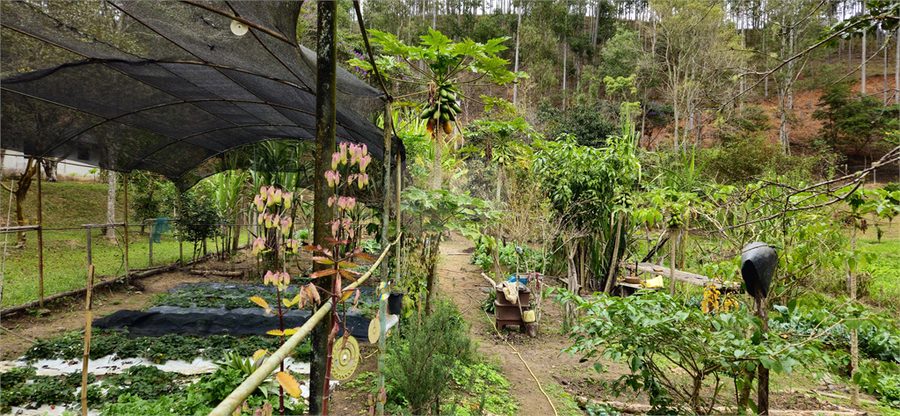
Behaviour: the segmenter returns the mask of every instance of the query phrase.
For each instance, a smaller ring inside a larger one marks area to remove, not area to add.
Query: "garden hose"
[[[499,331],[496,325],[491,325],[494,329],[498,336],[503,339],[507,346],[509,346],[520,359],[523,363],[528,371],[531,375],[535,381],[538,387],[547,400],[553,410],[555,416],[559,416],[559,415],[555,406],[550,398],[544,390],[541,384],[536,376],[533,372],[528,364],[524,359],[517,349],[506,340]],[[490,318],[485,310],[484,312],[488,322],[490,322]]]

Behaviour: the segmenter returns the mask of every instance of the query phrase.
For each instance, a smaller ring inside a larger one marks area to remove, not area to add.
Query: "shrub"
[[[389,344],[385,370],[386,380],[390,380],[389,390],[393,400],[408,406],[412,414],[428,414],[432,408],[438,413],[440,397],[451,380],[450,374],[457,366],[472,361],[472,345],[467,336],[468,328],[461,316],[449,303],[440,302],[431,316],[420,315],[406,322],[403,335],[388,338]]]
[[[615,106],[602,102],[578,105],[570,108],[565,112],[553,107],[546,102],[542,102],[539,108],[538,117],[540,121],[546,123],[546,134],[548,138],[556,138],[566,134],[573,135],[580,146],[601,147],[606,145],[607,138],[619,132],[616,123],[609,121],[617,118]]]

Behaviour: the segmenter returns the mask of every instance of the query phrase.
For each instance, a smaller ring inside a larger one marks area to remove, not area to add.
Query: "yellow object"
[[[663,278],[662,276],[658,276],[644,281],[643,280],[642,284],[644,288],[660,288],[664,287],[664,283]]]
[[[371,320],[368,330],[368,336],[369,342],[373,344],[377,343],[380,336],[381,329],[379,320],[377,318]]]
[[[532,310],[528,310],[523,312],[523,321],[526,323],[531,323],[536,321],[536,319],[535,312]]]
[[[518,286],[516,282],[504,282],[500,284],[501,290],[504,296],[510,303],[515,304],[518,302]]]
[[[355,371],[357,367],[359,359],[359,347],[355,338],[351,336],[347,336],[345,341],[342,337],[334,340],[332,355],[333,359],[331,369],[331,378],[337,380],[345,380],[351,376]]]

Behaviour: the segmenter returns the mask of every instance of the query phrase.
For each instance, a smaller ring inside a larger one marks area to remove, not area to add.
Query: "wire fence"
[[[127,283],[132,274],[150,270],[171,269],[193,263],[195,259],[215,257],[247,245],[258,235],[257,224],[216,223],[211,225],[221,230],[231,230],[218,237],[196,242],[184,241],[173,227],[164,233],[154,229],[158,219],[151,219],[138,224],[129,224],[126,243],[124,223],[102,224],[84,224],[78,227],[41,227],[36,225],[0,227],[0,244],[4,245],[0,272],[0,315],[7,315],[13,311],[44,307],[44,303],[61,297],[77,295],[87,287],[88,266],[95,263],[97,280],[112,279]],[[29,238],[40,230],[43,234],[42,243]],[[16,237],[19,232],[25,233],[25,246],[19,244]],[[114,229],[114,239],[107,238],[109,228]],[[161,220],[167,222],[178,222],[177,218]]]

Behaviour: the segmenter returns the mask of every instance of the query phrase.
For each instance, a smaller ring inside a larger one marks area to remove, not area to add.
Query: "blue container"
[[[524,275],[524,277],[520,277],[519,278],[517,274],[510,274],[508,280],[506,281],[511,282],[515,282],[517,279],[520,284],[527,285],[528,281],[528,275]]]

